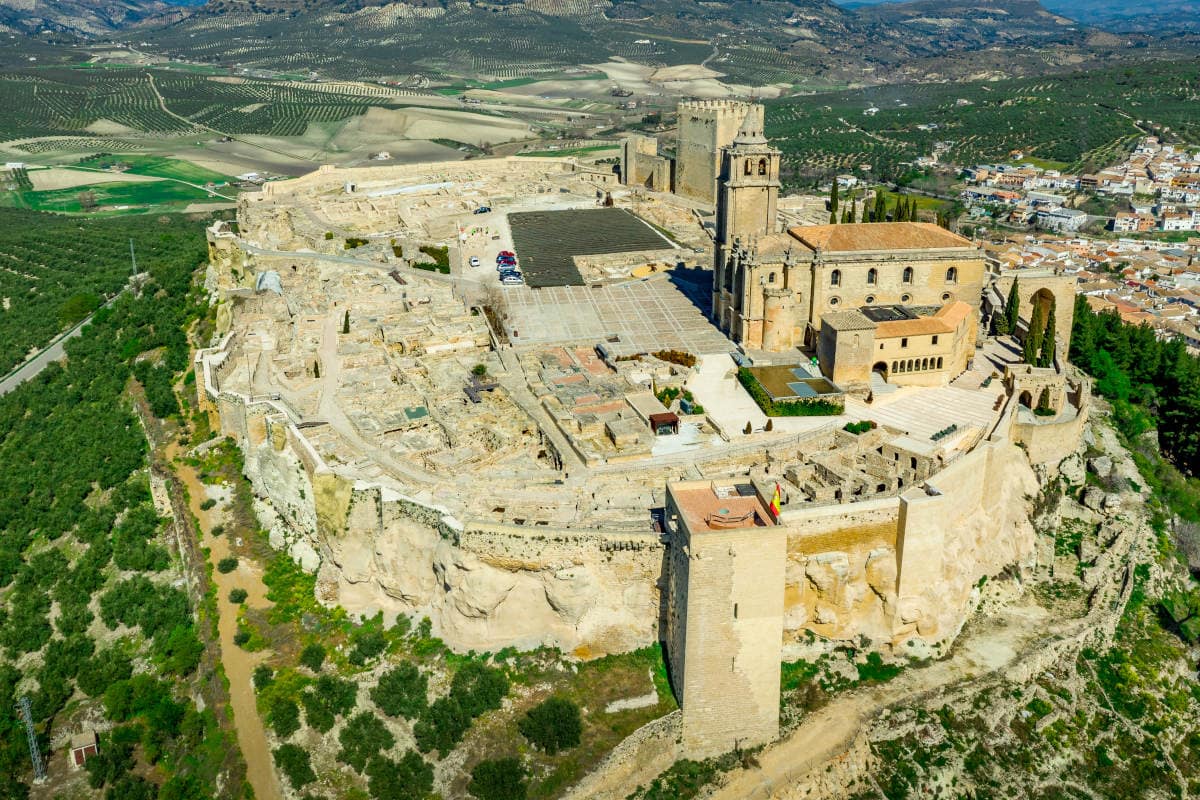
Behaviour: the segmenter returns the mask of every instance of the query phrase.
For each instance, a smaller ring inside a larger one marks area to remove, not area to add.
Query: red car
[[[515,258],[515,253],[511,251],[504,250],[500,251],[499,255],[506,257]]]

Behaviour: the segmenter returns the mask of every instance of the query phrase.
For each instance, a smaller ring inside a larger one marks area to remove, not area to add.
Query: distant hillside
[[[0,0],[0,30],[28,33],[47,31],[89,34],[103,34],[141,22],[152,17],[158,17],[172,11],[172,6],[159,0]]]

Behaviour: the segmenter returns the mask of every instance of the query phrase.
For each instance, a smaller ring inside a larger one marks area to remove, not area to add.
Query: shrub
[[[256,690],[260,692],[272,683],[274,679],[274,670],[269,666],[265,664],[260,664],[255,669],[253,673],[253,684]]]
[[[739,381],[767,416],[829,416],[838,415],[844,412],[844,405],[838,402],[817,398],[796,400],[774,401],[750,371],[744,367],[739,367],[738,372]]]
[[[372,713],[364,711],[351,718],[339,734],[340,750],[337,756],[338,760],[349,765],[356,771],[361,773],[367,766],[368,761],[384,750],[390,749],[395,743],[395,738],[382,722]]]
[[[516,758],[509,757],[500,759],[480,761],[473,769],[467,791],[480,800],[524,800],[527,790],[524,768]]]
[[[236,604],[244,603],[248,596],[248,592],[242,588],[235,588],[230,591],[228,598],[231,603]]]
[[[474,366],[471,371],[473,375],[479,376],[483,376],[487,374],[488,369],[486,364],[479,363]]]
[[[251,633],[248,631],[243,629],[236,632],[233,638],[234,643],[240,647],[243,647],[249,643],[251,639]]]
[[[326,231],[324,235],[325,240],[331,240],[335,237],[332,231]]]
[[[356,237],[346,238],[343,247],[347,250],[357,248],[367,244],[369,240]]]
[[[326,651],[324,647],[318,643],[313,642],[307,645],[300,654],[299,663],[304,666],[315,672],[319,672],[323,665],[326,655]]]
[[[423,800],[433,789],[433,768],[414,751],[409,750],[397,762],[382,756],[374,756],[367,764],[368,788],[372,796],[377,800]]]
[[[875,422],[870,420],[865,420],[853,423],[847,423],[842,430],[858,435],[867,432],[876,428],[877,426]]]
[[[238,568],[239,561],[237,557],[230,556],[220,559],[217,565],[217,570],[223,574],[227,574]]]
[[[281,739],[286,739],[300,728],[299,706],[291,699],[280,697],[274,699],[267,713],[267,723]]]
[[[562,750],[569,749],[579,744],[582,730],[579,706],[568,699],[561,697],[551,697],[530,710],[518,723],[518,729],[525,738],[548,754],[553,755]]]
[[[323,733],[328,732],[333,726],[337,716],[347,714],[355,708],[357,687],[352,681],[342,680],[324,674],[301,696],[307,724]]]
[[[444,755],[456,745],[469,728],[474,718],[490,710],[498,708],[509,687],[508,681],[503,672],[477,662],[471,662],[462,667],[454,676],[449,694],[433,702],[414,726],[414,735],[419,749],[424,753],[435,749]]]
[[[292,744],[285,744],[274,750],[274,758],[277,766],[287,777],[293,788],[298,789],[316,780],[316,776],[311,766],[308,752],[299,746]]]
[[[652,355],[661,360],[687,367],[694,367],[697,362],[696,356],[687,351],[667,350],[654,351]]]
[[[213,526],[210,530],[210,534],[215,537],[219,537],[223,534],[225,529],[223,525],[219,524]]]
[[[200,506],[201,509],[206,511],[211,509],[216,506],[217,502],[214,498],[208,498],[201,503]]]
[[[385,713],[391,716],[401,716],[411,720],[426,710],[427,677],[412,664],[405,661],[382,675],[378,684],[371,692],[371,699]]]
[[[358,632],[354,638],[354,644],[348,657],[349,662],[357,666],[361,666],[380,655],[387,648],[387,639],[380,631],[373,629],[365,629]]]

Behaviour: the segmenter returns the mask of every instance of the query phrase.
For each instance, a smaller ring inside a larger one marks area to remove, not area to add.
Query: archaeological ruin
[[[209,230],[208,288],[218,301],[218,338],[194,360],[200,402],[239,445],[271,542],[316,575],[319,599],[357,614],[430,618],[434,633],[457,651],[553,646],[584,660],[662,641],[682,714],[682,751],[695,759],[770,741],[778,732],[780,663],[840,644],[921,658],[946,652],[979,599],[981,579],[1031,569],[1037,557],[1029,514],[1037,478],[1074,449],[1088,413],[1088,389],[1059,355],[1049,367],[1024,365],[1013,340],[988,337],[980,321],[1007,292],[971,241],[923,222],[785,228],[778,212],[778,155],[763,137],[761,107],[697,106],[673,168],[680,195],[660,183],[669,172],[641,143],[629,145],[654,173],[630,190],[607,168],[564,159],[508,158],[319,171],[239,197],[236,228],[220,222]],[[495,265],[506,251],[533,275],[540,256],[537,236],[517,234],[510,217],[619,208],[622,224],[643,225],[646,238],[637,244],[581,236],[575,250],[555,240],[555,269],[571,278],[537,285],[501,283]],[[837,396],[824,416],[770,416],[744,386],[748,368],[800,397],[816,382]],[[1062,293],[1058,276],[1021,276],[1023,321],[1042,294]],[[1057,335],[1065,341],[1070,303],[1059,300]]]

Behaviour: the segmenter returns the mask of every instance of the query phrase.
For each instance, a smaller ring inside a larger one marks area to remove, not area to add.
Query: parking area
[[[514,345],[580,342],[591,344],[606,342],[615,356],[673,348],[698,354],[727,352],[732,345],[708,320],[688,295],[666,276],[600,287],[559,286],[536,289],[523,287],[505,289],[508,334]]]
[[[513,244],[528,284],[533,287],[573,286],[583,284],[583,279],[573,261],[573,256],[657,250],[672,247],[672,243],[638,217],[625,209],[613,208],[592,208],[519,212],[508,215],[507,221]]]

